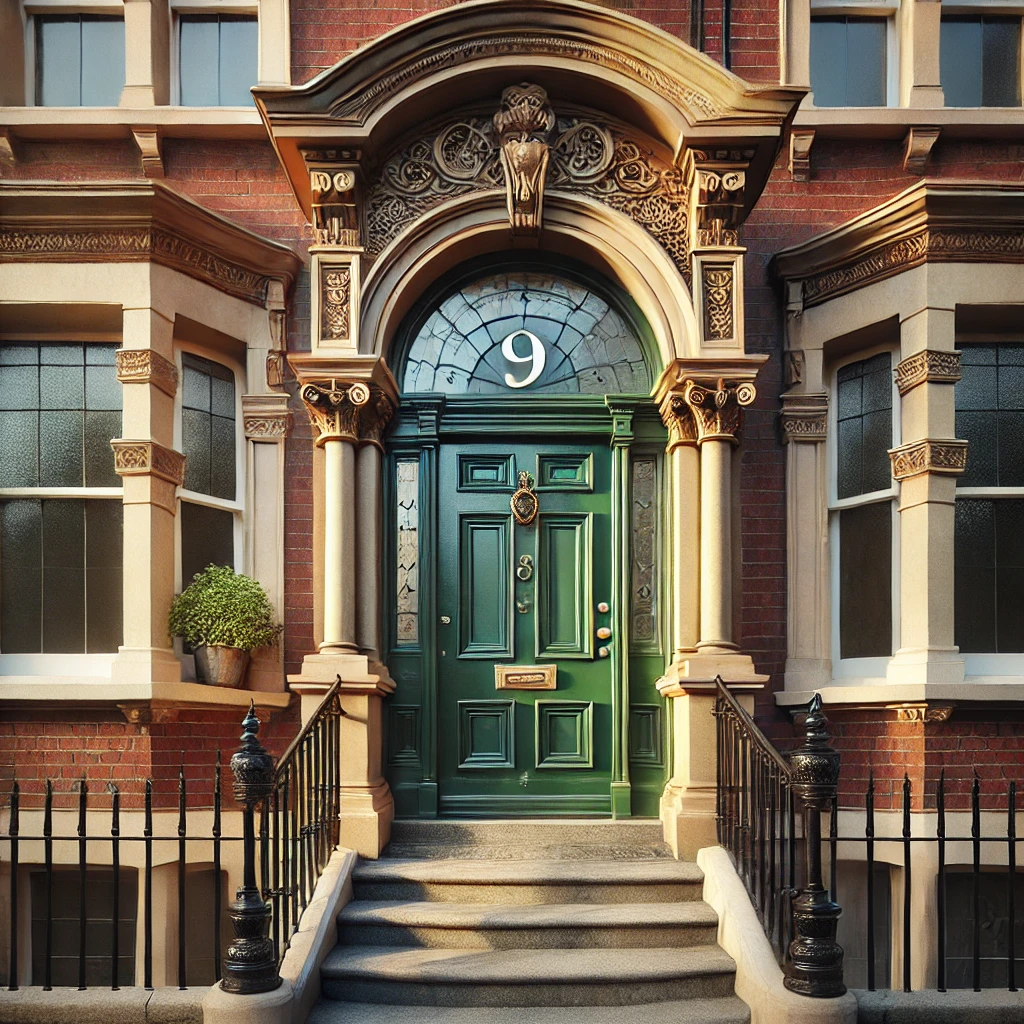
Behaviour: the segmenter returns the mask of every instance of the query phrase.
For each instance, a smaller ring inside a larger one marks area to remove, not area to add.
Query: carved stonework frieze
[[[822,443],[827,439],[827,415],[823,413],[810,413],[802,411],[790,411],[784,410],[780,415],[780,424],[784,443],[797,442]]]
[[[944,440],[921,439],[890,450],[893,477],[897,480],[901,480],[924,473],[932,473],[957,475],[965,471],[967,456],[967,441],[954,439]]]
[[[519,165],[520,178],[510,174],[508,181],[522,184],[525,209],[544,192],[574,193],[594,198],[633,219],[660,243],[688,279],[689,275],[688,192],[681,172],[622,129],[581,117],[556,117],[550,133],[543,179],[530,173],[527,163]],[[391,157],[368,189],[366,202],[367,232],[365,251],[373,259],[404,229],[430,210],[456,197],[482,191],[508,189],[502,143],[493,119],[467,117],[420,136]]]
[[[702,273],[704,337],[711,340],[724,340],[734,337],[733,293],[734,285],[734,268],[731,264],[725,265],[705,264]]]
[[[316,444],[321,445],[331,440],[344,440],[353,443],[378,443],[395,409],[391,398],[376,386],[362,381],[349,382],[333,380],[304,384],[300,393],[316,435]]]
[[[321,273],[321,340],[349,341],[351,337],[351,289],[352,275],[350,267],[324,266]]]
[[[115,471],[120,476],[145,475],[155,476],[180,487],[184,479],[185,455],[154,441],[147,440],[113,439],[110,443],[114,453]]]
[[[291,424],[291,412],[284,412],[278,415],[245,415],[243,419],[244,432],[247,439],[256,440],[278,440],[286,437]]]
[[[119,349],[116,353],[116,377],[123,384],[135,383],[144,384],[152,384],[173,398],[177,392],[178,372],[173,363],[152,349]]]
[[[896,382],[901,396],[923,383],[931,382],[955,384],[961,378],[960,365],[960,352],[954,351],[923,350],[901,361],[896,367]]]
[[[696,428],[698,445],[708,440],[727,440],[733,443],[738,443],[742,422],[742,408],[751,405],[756,397],[756,390],[753,384],[745,381],[737,384],[729,384],[723,379],[719,379],[715,388],[708,388],[692,380],[686,380],[682,397],[692,412]]]

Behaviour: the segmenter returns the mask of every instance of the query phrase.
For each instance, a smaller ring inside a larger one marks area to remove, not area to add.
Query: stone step
[[[522,949],[499,951],[373,947],[337,947],[326,957],[322,969],[322,990],[325,998],[364,1003],[413,1006],[518,1007],[620,1006],[674,1000],[719,998],[733,995],[735,964],[718,946],[699,946],[663,949]]]
[[[634,904],[551,904],[501,905],[488,903],[380,902],[355,900],[344,907],[338,917],[340,944],[358,945],[469,949],[652,948],[682,947],[716,943],[717,915],[711,907],[700,901]]]
[[[695,864],[667,859],[606,861],[555,861],[405,860],[384,858],[357,864],[353,876],[355,899],[375,901],[434,901],[451,903],[466,902],[495,904],[640,903],[666,903],[701,899],[703,874]]]
[[[442,1024],[750,1024],[749,1008],[735,996],[710,999],[693,999],[627,1006],[541,1007],[490,1008],[484,1015],[478,1007],[460,1007],[373,1005],[321,1000],[314,1008],[306,1024]]]
[[[467,849],[483,847],[498,848],[507,856],[522,847],[547,847],[554,850],[605,847],[626,856],[630,850],[647,855],[650,850],[657,850],[659,856],[671,855],[664,843],[662,823],[657,819],[647,818],[587,821],[557,819],[503,820],[397,820],[392,823],[390,851],[408,847]]]
[[[437,843],[392,843],[386,848],[385,857],[398,859],[551,860],[625,860],[667,858],[674,856],[667,844],[660,842],[646,845],[597,843],[525,844],[509,847],[502,844],[444,845]]]

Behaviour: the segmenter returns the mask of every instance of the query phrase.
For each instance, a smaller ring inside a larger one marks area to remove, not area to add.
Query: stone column
[[[787,643],[786,690],[815,690],[831,680],[830,602],[826,465],[827,399],[825,394],[783,395],[783,409],[780,417],[783,440],[786,446],[787,544]]]
[[[305,656],[301,674],[289,676],[290,689],[303,695],[302,719],[307,720],[332,684],[340,679],[342,705],[347,714],[341,725],[342,843],[368,857],[376,857],[389,839],[394,802],[382,772],[383,710],[381,700],[396,687],[379,661],[379,635],[372,625],[379,613],[375,605],[368,610],[363,575],[379,573],[380,501],[380,437],[394,407],[394,383],[383,365],[372,359],[351,359],[350,374],[312,379],[309,371],[326,369],[328,361],[311,355],[291,359],[301,384],[301,394],[313,426],[315,443],[325,449],[324,493],[315,497],[324,507],[324,639],[317,653]],[[340,371],[345,361],[331,361]],[[351,379],[357,371],[363,379]]]
[[[114,683],[181,682],[180,664],[171,649],[166,618],[174,592],[174,519],[176,512],[176,491],[184,476],[184,456],[172,449],[174,402],[178,376],[173,360],[173,323],[154,308],[125,309],[123,313],[123,347],[117,352],[117,376],[123,387],[122,437],[112,441],[116,472],[122,477],[124,489],[123,564],[123,643],[113,664],[111,678]]]
[[[900,484],[900,644],[888,667],[887,678],[894,683],[962,683],[965,665],[954,642],[954,511],[957,476],[966,468],[967,442],[955,439],[954,383],[959,379],[959,354],[954,348],[954,310],[924,308],[901,323],[902,360],[897,368],[897,385],[902,397],[901,406],[902,445],[890,451],[893,476]]]

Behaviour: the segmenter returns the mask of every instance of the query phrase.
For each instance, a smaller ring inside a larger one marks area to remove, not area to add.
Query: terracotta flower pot
[[[195,648],[194,652],[198,678],[204,683],[238,689],[242,684],[250,658],[249,652],[236,648],[217,645],[202,645]]]

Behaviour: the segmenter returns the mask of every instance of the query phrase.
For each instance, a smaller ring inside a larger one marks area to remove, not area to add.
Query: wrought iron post
[[[236,891],[236,899],[229,908],[234,935],[224,957],[221,987],[226,991],[238,994],[253,994],[274,990],[282,984],[272,940],[268,937],[272,909],[257,887],[256,865],[255,807],[269,796],[273,788],[275,775],[273,759],[258,741],[259,721],[255,714],[254,701],[244,719],[241,748],[231,757],[230,767],[234,777],[234,797],[243,806],[243,885]]]
[[[836,795],[839,775],[839,754],[830,746],[820,694],[816,693],[808,706],[804,743],[789,755],[792,774],[792,789],[804,805],[806,864],[806,886],[793,901],[792,908],[795,937],[790,945],[784,983],[787,988],[802,995],[825,998],[839,996],[847,992],[843,980],[843,950],[836,940],[837,923],[842,909],[830,897],[823,884],[822,867],[821,812],[830,808]]]

